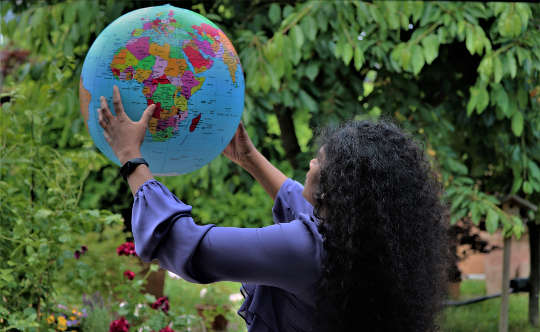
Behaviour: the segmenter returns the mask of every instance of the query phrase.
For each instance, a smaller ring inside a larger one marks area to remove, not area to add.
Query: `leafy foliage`
[[[246,101],[243,119],[256,146],[285,173],[301,182],[313,153],[317,127],[352,119],[390,117],[425,143],[425,149],[439,169],[454,222],[467,215],[476,224],[484,223],[490,233],[501,228],[508,234],[520,235],[525,229],[521,220],[502,211],[499,205],[506,195],[513,192],[534,202],[540,197],[540,109],[540,34],[540,5],[523,3],[479,3],[406,1],[290,2],[186,1],[181,4],[209,18],[223,29],[238,50],[246,77]],[[0,327],[24,329],[37,325],[39,312],[50,303],[53,282],[62,267],[63,251],[77,247],[77,236],[103,229],[104,225],[120,221],[119,212],[129,224],[131,198],[127,187],[118,174],[116,166],[106,160],[93,146],[80,115],[76,91],[85,54],[95,38],[113,19],[135,8],[166,3],[161,1],[140,2],[103,0],[92,4],[82,1],[2,2],[1,11],[2,51],[30,50],[29,60],[16,69],[7,59],[2,65],[2,120],[0,124],[0,230],[0,252],[5,259],[0,263],[0,317]],[[160,179],[182,199],[192,205],[195,220],[223,225],[256,227],[271,223],[271,201],[250,176],[221,157],[199,170],[181,177]]]

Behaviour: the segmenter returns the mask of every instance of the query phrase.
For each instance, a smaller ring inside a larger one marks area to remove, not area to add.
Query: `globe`
[[[194,12],[169,5],[134,10],[118,18],[102,31],[90,48],[85,58],[80,79],[79,94],[81,112],[94,143],[101,152],[116,164],[121,165],[103,136],[103,130],[98,122],[97,110],[100,106],[99,96],[105,96],[113,113],[112,98],[113,86],[118,85],[126,114],[134,121],[138,121],[146,107],[151,104],[157,104],[149,124],[141,149],[142,156],[148,161],[151,171],[157,175],[172,175],[189,173],[207,164],[222,152],[234,134],[243,111],[244,97],[244,78],[239,58],[233,46],[223,31],[208,19]]]

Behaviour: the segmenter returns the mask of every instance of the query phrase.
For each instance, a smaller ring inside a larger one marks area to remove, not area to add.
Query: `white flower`
[[[243,299],[243,297],[241,293],[232,293],[234,294],[230,294],[229,299],[232,303],[233,302],[239,301]]]
[[[143,307],[143,304],[137,304],[135,309],[134,312],[134,316],[138,317],[139,315],[139,309]]]
[[[207,291],[207,290],[208,289],[204,288],[202,289],[201,289],[200,293],[200,297],[202,298],[206,295]]]

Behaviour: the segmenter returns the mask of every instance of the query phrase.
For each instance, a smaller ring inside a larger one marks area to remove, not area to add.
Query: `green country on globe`
[[[157,175],[184,174],[198,169],[207,164],[222,152],[234,134],[242,115],[244,100],[244,78],[238,55],[228,38],[214,23],[197,13],[168,5],[137,9],[119,17],[102,31],[90,48],[84,62],[79,85],[79,94],[81,111],[91,136],[98,149],[116,164],[120,164],[103,135],[103,130],[98,122],[97,110],[100,105],[99,96],[105,96],[112,108],[112,94],[114,84],[119,87],[126,114],[134,121],[138,121],[146,107],[151,104],[157,104],[141,148],[142,156],[149,162],[151,171]]]

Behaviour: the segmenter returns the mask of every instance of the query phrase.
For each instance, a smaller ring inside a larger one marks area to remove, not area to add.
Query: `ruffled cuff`
[[[304,213],[310,215],[313,213],[313,208],[309,202],[302,196],[303,186],[298,182],[288,178],[282,185],[278,192],[274,201],[274,204],[272,209],[273,219],[275,223],[289,222],[298,218],[299,213]]]
[[[135,196],[132,213],[132,231],[134,238],[136,252],[143,261],[148,262],[157,258],[162,267],[179,275],[184,279],[194,282],[199,282],[192,271],[191,259],[203,237],[213,225],[198,226],[194,223],[191,214],[192,207],[182,202],[163,185],[155,179],[146,182],[140,187]]]

